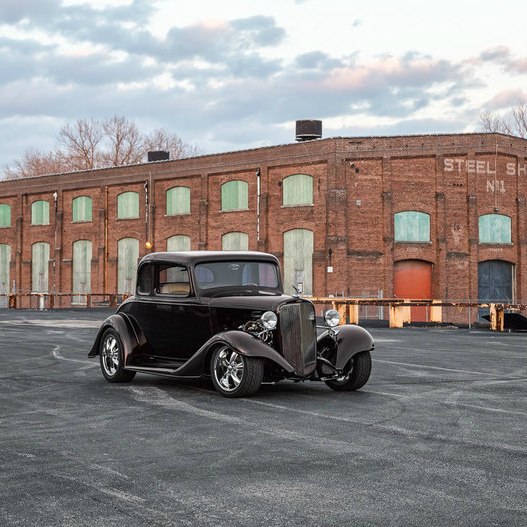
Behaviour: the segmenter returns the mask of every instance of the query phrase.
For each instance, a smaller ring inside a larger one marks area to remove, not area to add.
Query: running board
[[[188,375],[182,375],[178,376],[177,373],[179,369],[159,368],[153,368],[133,366],[123,368],[127,371],[133,371],[141,373],[153,374],[156,375],[169,376],[173,378],[188,379],[198,379],[202,377],[201,375],[196,375],[192,376]]]

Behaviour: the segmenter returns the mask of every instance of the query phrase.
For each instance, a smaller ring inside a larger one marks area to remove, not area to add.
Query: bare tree
[[[81,119],[72,124],[67,124],[60,129],[58,140],[59,144],[64,148],[63,153],[66,163],[71,170],[88,170],[98,167],[101,157],[101,153],[99,147],[104,137],[104,132],[100,122],[92,119]]]
[[[172,159],[195,156],[201,154],[201,150],[198,146],[185,143],[178,135],[171,132],[164,128],[160,128],[153,131],[145,137],[145,141],[146,151],[164,150],[169,152]]]
[[[26,151],[22,159],[14,161],[12,165],[5,168],[5,176],[9,179],[19,179],[21,178],[60,173],[69,169],[62,155],[58,152],[43,152],[34,149]]]
[[[145,144],[144,139],[136,125],[130,122],[123,116],[114,116],[101,124],[108,147],[101,155],[102,164],[108,166],[119,166],[140,163],[144,156]]]
[[[503,115],[493,112],[483,111],[480,115],[480,120],[482,125],[483,131],[493,133],[500,133],[518,136],[518,137],[527,138],[527,103],[524,101],[519,101],[514,108],[507,113]]]
[[[124,117],[117,115],[103,121],[91,119],[81,119],[71,124],[64,125],[58,133],[56,150],[49,152],[42,152],[38,150],[28,150],[22,159],[15,161],[5,169],[5,176],[10,179],[20,178],[71,171],[88,170],[113,166],[136,164],[145,161],[147,152],[153,150],[169,150],[172,160],[200,154],[199,147],[185,143],[177,135],[162,128],[155,130],[149,134],[142,134],[135,124]]]

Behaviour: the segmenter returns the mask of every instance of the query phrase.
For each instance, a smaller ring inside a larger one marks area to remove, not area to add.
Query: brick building
[[[422,135],[418,136],[333,138],[185,159],[0,182],[0,292],[74,292],[73,303],[83,303],[86,293],[131,293],[137,259],[150,250],[248,249],[270,252],[281,258],[288,291],[293,283],[302,283],[305,294],[318,296],[335,295],[434,298],[446,300],[507,300],[519,303],[527,302],[527,140],[499,134]],[[445,316],[453,320],[460,317],[454,310]],[[415,310],[414,319],[423,316]]]

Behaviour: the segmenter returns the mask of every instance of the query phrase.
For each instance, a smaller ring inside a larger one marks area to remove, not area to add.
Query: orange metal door
[[[410,299],[430,299],[432,295],[432,264],[418,260],[397,261],[394,266],[394,295],[399,298]],[[411,321],[424,322],[429,320],[428,312],[429,308],[425,306],[411,306]]]

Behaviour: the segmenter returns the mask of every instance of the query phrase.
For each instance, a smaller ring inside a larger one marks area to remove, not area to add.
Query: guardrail
[[[13,309],[37,309],[41,310],[68,307],[80,307],[84,308],[105,307],[115,308],[129,296],[121,294],[95,293],[86,294],[70,293],[29,293],[0,294],[0,304],[3,299],[4,306]]]
[[[443,323],[443,307],[454,307],[459,309],[484,308],[490,309],[490,328],[495,331],[504,331],[504,314],[506,310],[527,310],[527,305],[523,304],[460,302],[451,302],[429,299],[373,298],[323,297],[311,297],[310,300],[317,305],[330,306],[338,311],[341,316],[341,323],[348,322],[354,324],[359,324],[359,306],[373,306],[389,308],[389,328],[400,328],[411,321],[411,307],[425,306],[429,308],[428,315],[429,322]],[[0,305],[4,299],[4,306],[13,309],[21,308],[42,310],[69,307],[82,307],[87,308],[104,307],[115,308],[129,296],[124,294],[93,293],[81,295],[72,293],[28,293],[9,294],[0,293]]]
[[[504,316],[505,310],[527,310],[527,305],[523,304],[491,303],[465,302],[450,302],[430,299],[372,298],[319,297],[309,298],[314,304],[330,305],[341,314],[341,323],[347,322],[354,324],[359,324],[359,306],[370,305],[389,308],[389,328],[401,328],[406,323],[411,322],[411,307],[425,306],[429,308],[429,322],[441,323],[443,319],[443,307],[454,307],[459,309],[470,308],[488,308],[490,313],[490,328],[495,331],[504,331]]]

